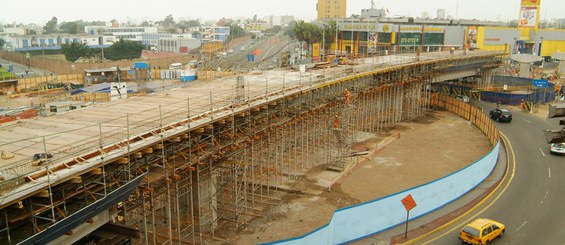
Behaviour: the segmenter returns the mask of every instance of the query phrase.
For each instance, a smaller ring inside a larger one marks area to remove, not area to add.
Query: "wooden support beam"
[[[134,154],[133,152],[133,157],[137,159],[143,158],[141,157],[143,156],[142,152],[135,152]]]
[[[147,154],[153,153],[153,148],[146,148],[142,150],[142,153]]]
[[[121,164],[128,164],[129,162],[129,158],[123,157],[125,158],[121,158],[115,161],[116,163]]]
[[[101,172],[103,172],[101,168],[97,168],[92,170],[88,173],[95,175],[99,175],[103,173]]]
[[[68,182],[75,184],[79,184],[83,182],[82,177],[80,176],[76,176],[78,177],[75,177]]]
[[[154,150],[159,150],[163,149],[163,145],[161,144],[155,144],[153,147]]]
[[[38,194],[35,194],[36,197],[40,197],[47,198],[49,197],[49,191],[47,190],[41,190],[43,191],[36,193]]]

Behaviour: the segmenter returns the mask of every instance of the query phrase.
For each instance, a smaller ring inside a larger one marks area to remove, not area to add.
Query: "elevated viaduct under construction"
[[[221,227],[239,228],[277,201],[273,196],[288,180],[303,177],[309,169],[321,166],[336,172],[346,169],[359,153],[352,150],[353,135],[358,132],[379,132],[405,120],[411,120],[429,111],[432,95],[431,85],[436,82],[474,76],[479,86],[489,86],[491,71],[500,64],[502,53],[457,51],[423,54],[395,55],[359,60],[356,64],[308,68],[300,71],[278,70],[258,72],[207,82],[198,82],[185,88],[93,106],[0,127],[0,149],[10,156],[0,160],[0,243],[19,244],[72,243],[96,231],[112,232],[137,244],[199,244],[222,238],[215,232]]]

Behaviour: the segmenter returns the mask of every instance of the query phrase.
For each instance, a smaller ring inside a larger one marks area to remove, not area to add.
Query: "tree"
[[[90,49],[87,45],[86,43],[73,41],[70,44],[64,43],[61,46],[61,50],[65,57],[68,61],[74,62],[80,58],[82,57],[86,57],[90,53]]]
[[[326,45],[325,46],[326,49],[330,49],[328,48],[332,45],[328,45],[334,42],[336,38],[336,34],[338,31],[337,23],[335,20],[331,20],[326,24],[324,25],[324,29],[323,38]]]
[[[145,49],[145,46],[139,42],[128,40],[121,39],[116,42],[105,51],[105,58],[111,60],[134,59],[140,57],[143,49]]]
[[[196,27],[200,26],[200,22],[197,20],[182,20],[184,21],[179,21],[176,26],[179,29],[181,29],[182,33],[185,33],[188,29],[192,27]]]
[[[0,50],[2,50],[4,45],[5,45],[5,40],[1,38],[0,39]]]
[[[81,23],[81,21],[76,21],[72,22],[64,22],[59,25],[59,30],[61,33],[76,34],[84,32],[84,24]]]
[[[175,26],[175,22],[173,17],[170,13],[169,15],[167,15],[163,21],[160,21],[160,24],[163,26],[168,26],[166,27]]]
[[[227,39],[229,41],[230,41],[237,38],[247,35],[247,34],[245,30],[239,26],[235,24],[231,24],[233,25],[230,25],[230,33]]]
[[[293,32],[294,36],[298,41],[302,41],[307,43],[310,44],[314,43],[319,42],[322,40],[322,30],[317,26],[311,23],[307,23],[301,20],[299,20],[294,27]]]
[[[58,19],[56,17],[52,17],[52,19],[46,23],[46,24],[43,29],[44,34],[50,34],[55,33],[57,29],[57,25]]]

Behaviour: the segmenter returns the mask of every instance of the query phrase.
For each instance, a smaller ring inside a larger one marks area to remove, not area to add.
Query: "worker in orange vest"
[[[521,109],[524,109],[524,99],[521,99],[520,106]]]
[[[349,105],[350,103],[350,93],[348,89],[345,89],[345,93],[346,105]]]
[[[339,127],[339,123],[338,116],[336,113],[334,120],[334,123],[333,124],[334,128],[338,128]]]

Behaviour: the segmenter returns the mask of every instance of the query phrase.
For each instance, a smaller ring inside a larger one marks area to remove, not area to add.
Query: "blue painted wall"
[[[442,178],[433,181],[401,192],[368,202],[338,210],[333,215],[329,223],[303,236],[266,244],[339,244],[363,238],[392,228],[405,222],[406,216],[406,211],[400,200],[410,193],[418,205],[410,211],[411,220],[432,212],[454,201],[474,188],[488,177],[497,163],[500,146],[500,141],[492,151],[476,162],[460,170]],[[468,180],[463,182],[460,180]]]

